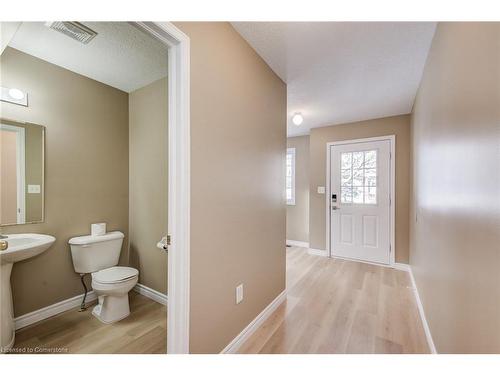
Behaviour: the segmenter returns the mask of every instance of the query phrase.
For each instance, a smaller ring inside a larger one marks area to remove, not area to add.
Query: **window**
[[[295,148],[288,148],[286,156],[286,199],[288,205],[295,205]]]
[[[377,150],[364,151],[341,153],[341,203],[368,204],[377,204]]]

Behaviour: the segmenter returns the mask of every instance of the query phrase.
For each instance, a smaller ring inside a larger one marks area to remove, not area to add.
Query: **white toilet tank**
[[[91,273],[117,265],[118,263],[124,236],[124,233],[117,231],[98,236],[86,236],[74,237],[69,240],[74,268],[77,273]]]

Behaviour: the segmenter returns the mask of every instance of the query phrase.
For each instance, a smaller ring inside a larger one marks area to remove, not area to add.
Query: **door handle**
[[[340,210],[340,207],[334,206],[332,206],[332,210]]]

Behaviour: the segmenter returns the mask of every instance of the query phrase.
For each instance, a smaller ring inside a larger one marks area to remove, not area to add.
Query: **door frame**
[[[330,223],[331,217],[331,181],[331,146],[351,144],[386,140],[390,141],[390,181],[389,185],[390,191],[390,211],[389,209],[390,223],[390,261],[389,266],[395,267],[395,255],[396,251],[395,242],[395,157],[395,151],[396,139],[395,135],[388,135],[386,136],[352,139],[339,141],[329,142],[326,145],[326,197],[325,201],[326,209],[326,249],[328,257],[332,258],[331,237],[331,227]]]
[[[26,214],[26,201],[25,164],[25,128],[20,126],[14,126],[2,123],[0,123],[0,129],[16,133],[16,158],[17,162],[16,164],[17,192],[16,196],[17,201],[16,224],[25,224]]]
[[[171,243],[168,247],[168,294],[167,317],[167,354],[189,354],[190,285],[190,41],[189,37],[169,22],[132,22],[132,24],[160,40],[168,48],[168,145],[169,149],[168,172],[168,233],[171,237]]]

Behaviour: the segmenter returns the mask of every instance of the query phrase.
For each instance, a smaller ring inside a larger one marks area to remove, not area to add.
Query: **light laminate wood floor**
[[[134,292],[129,293],[131,313],[128,317],[114,324],[103,324],[91,314],[93,305],[84,312],[80,312],[76,309],[62,313],[16,332],[15,350],[20,352],[39,353],[56,353],[61,349],[60,353],[84,353],[91,354],[128,353],[133,354],[166,353],[167,329],[167,307]]]
[[[409,277],[406,272],[389,268],[351,261],[334,259],[311,255],[304,248],[292,247],[287,249],[287,301],[281,305],[240,349],[240,353],[429,353],[428,347]]]

